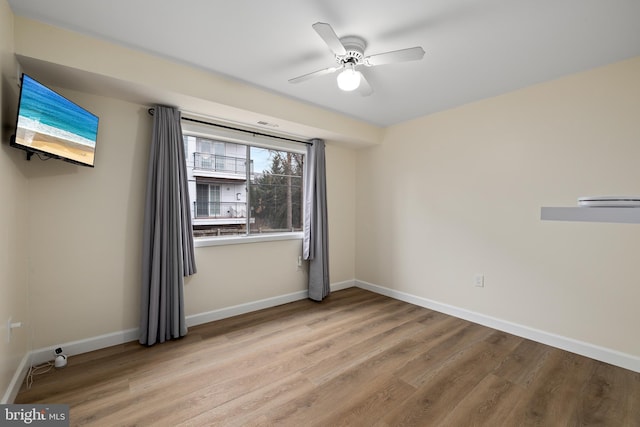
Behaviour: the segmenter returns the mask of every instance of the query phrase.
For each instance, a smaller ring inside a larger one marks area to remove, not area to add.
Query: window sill
[[[279,233],[259,235],[238,236],[226,237],[210,237],[194,238],[194,247],[220,246],[224,245],[241,244],[288,240],[302,240],[304,235],[303,232],[296,232],[294,233]]]

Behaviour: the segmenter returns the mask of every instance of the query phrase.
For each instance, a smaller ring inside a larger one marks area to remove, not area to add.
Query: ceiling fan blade
[[[318,22],[312,25],[312,26],[318,34],[325,42],[334,54],[342,56],[342,55],[346,55],[346,50],[338,37],[330,25],[326,23]]]
[[[289,80],[288,79],[289,83],[299,83],[310,79],[319,76],[332,73],[339,69],[335,67],[331,67],[329,68],[323,69],[293,78]]]
[[[398,62],[418,60],[422,59],[425,53],[422,47],[415,47],[388,52],[370,56],[365,58],[364,63],[369,66],[374,66]]]
[[[372,94],[373,90],[369,83],[366,79],[363,73],[361,72],[360,84],[357,90],[362,96],[368,96]]]

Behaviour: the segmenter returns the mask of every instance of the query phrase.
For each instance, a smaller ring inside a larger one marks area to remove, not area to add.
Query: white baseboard
[[[62,347],[67,357],[137,340],[139,336],[137,327],[126,330],[107,334],[35,350],[31,352],[31,363],[35,365],[54,359],[54,348]],[[194,326],[239,315],[304,299],[308,297],[308,290],[303,290],[295,292],[277,296],[202,313],[186,316],[187,327]],[[356,280],[351,280],[330,285],[332,291],[343,289],[354,286]]]
[[[308,297],[308,291],[305,290],[251,302],[214,310],[207,312],[191,315],[186,317],[187,326],[194,326],[211,322],[247,313],[288,303],[304,299]]]
[[[30,362],[30,353],[25,354],[20,363],[14,374],[10,383],[4,395],[0,401],[0,404],[4,404],[13,403],[18,393],[31,365]]]
[[[354,286],[393,298],[450,315],[565,350],[640,373],[640,358],[635,356],[543,331],[428,299],[359,280],[349,280],[332,284],[331,291],[346,289]],[[305,290],[198,314],[187,316],[187,326],[193,326],[304,299],[308,297],[308,292]],[[136,340],[138,339],[138,328],[126,330],[66,343],[60,345],[68,356],[80,354]],[[53,360],[54,350],[58,345],[32,351],[24,356],[12,379],[0,403],[12,403],[17,395],[30,366]]]
[[[349,280],[332,284],[331,284],[330,288],[332,292],[341,290],[353,287],[356,287],[356,281],[354,278],[353,280]]]
[[[296,292],[246,303],[198,314],[187,316],[187,326],[194,326],[243,314],[281,305],[308,298],[308,290],[304,290]],[[355,286],[355,280],[345,281],[331,284],[331,291],[336,291]]]
[[[100,349],[133,341],[138,339],[138,329],[134,328],[127,330],[111,333],[76,341],[69,342],[54,346],[33,350],[31,353],[31,362],[34,366],[54,359],[55,354],[54,352],[55,348],[62,347],[65,355],[71,356],[89,352]]]
[[[137,340],[139,336],[137,327],[126,330],[102,335],[49,347],[33,350],[25,355],[0,403],[9,403],[13,402],[28,371],[30,366],[35,366],[54,359],[54,349],[61,346],[68,357]],[[296,292],[211,311],[192,315],[186,317],[187,326],[193,326],[227,318],[304,299],[308,298],[308,290],[304,290]],[[331,291],[336,291],[355,286],[355,279],[331,284]]]
[[[120,344],[138,339],[138,328],[112,333],[77,341],[69,342],[59,345],[33,350],[25,354],[10,383],[1,402],[0,403],[13,403],[26,376],[31,366],[36,366],[54,360],[55,348],[62,347],[65,355],[69,356],[76,355]]]
[[[640,373],[640,357],[551,333],[500,319],[414,295],[370,283],[356,279],[355,286],[396,299],[440,312],[518,336],[591,358]]]

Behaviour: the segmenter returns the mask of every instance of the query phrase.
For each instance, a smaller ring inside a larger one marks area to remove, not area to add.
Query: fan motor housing
[[[366,42],[362,38],[355,36],[348,36],[340,38],[340,41],[343,45],[346,51],[346,55],[342,56],[336,56],[336,62],[339,64],[352,63],[356,65],[363,63],[364,57],[364,51],[366,47]]]

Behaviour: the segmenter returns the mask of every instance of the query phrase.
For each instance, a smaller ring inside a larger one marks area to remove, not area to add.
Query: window
[[[253,219],[250,223],[250,233],[277,232],[289,232],[302,231],[302,200],[303,154],[279,150],[251,147],[250,156],[256,166],[249,185],[251,206],[250,211]]]
[[[220,214],[220,185],[210,184],[196,183],[196,218],[211,217],[218,217]]]
[[[240,136],[206,126],[183,125],[183,139],[185,148],[194,237],[211,237],[288,234],[302,232],[304,145],[296,143],[279,143],[262,138],[255,141],[246,141]],[[258,139],[248,135],[251,140]]]

